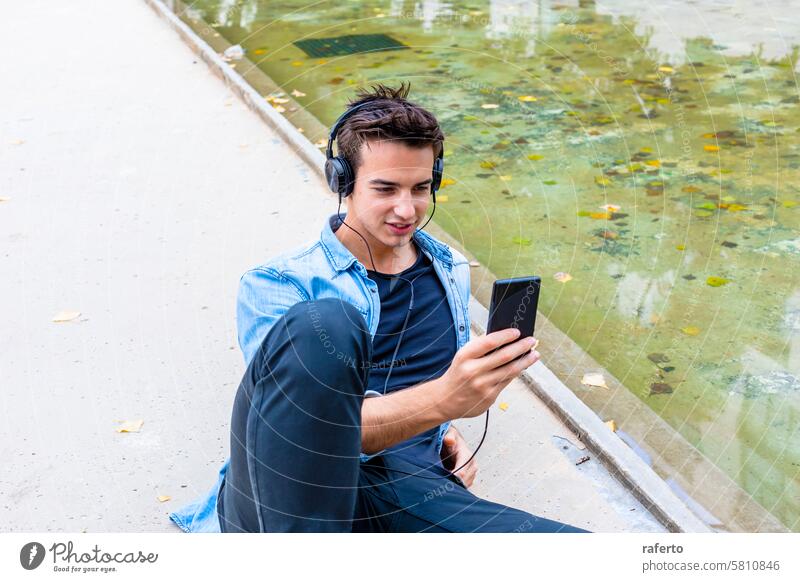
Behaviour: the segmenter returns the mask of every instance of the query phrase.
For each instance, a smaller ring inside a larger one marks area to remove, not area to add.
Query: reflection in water
[[[437,113],[447,136],[445,184],[437,198],[436,220],[501,278],[535,273],[544,277],[540,309],[694,446],[790,528],[800,529],[800,390],[798,386],[800,303],[800,100],[796,73],[800,59],[800,28],[789,19],[800,11],[800,0],[760,2],[678,2],[390,1],[334,2],[199,0],[191,8],[231,42],[242,44],[248,57],[286,90],[269,98],[276,107],[291,96],[326,125],[337,117],[356,86],[411,80],[413,98]],[[411,49],[311,58],[294,43],[299,39],[387,33]],[[689,482],[702,484],[704,475],[692,475]]]

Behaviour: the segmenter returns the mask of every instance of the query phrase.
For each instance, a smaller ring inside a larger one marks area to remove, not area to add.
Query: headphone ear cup
[[[432,192],[436,192],[439,188],[441,184],[443,173],[444,162],[443,158],[439,157],[435,160],[433,167],[431,188]]]
[[[325,176],[329,186],[332,191],[339,194],[340,196],[345,197],[349,194],[348,185],[352,181],[351,176],[352,172],[348,162],[343,158],[336,156],[326,160],[325,167]]]

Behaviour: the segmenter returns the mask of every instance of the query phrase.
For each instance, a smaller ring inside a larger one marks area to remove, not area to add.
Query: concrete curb
[[[587,406],[542,363],[538,362],[523,372],[521,377],[541,400],[576,434],[597,457],[668,530],[675,532],[710,533],[714,531],[699,519],[674,493],[664,481],[621,440],[615,436],[594,412]],[[143,0],[167,22],[208,66],[218,76],[264,121],[281,135],[309,165],[322,175],[325,159],[323,153],[279,113],[232,68],[221,58],[219,54],[182,21],[160,0]],[[485,333],[489,310],[472,297],[469,306],[472,327],[480,334]]]

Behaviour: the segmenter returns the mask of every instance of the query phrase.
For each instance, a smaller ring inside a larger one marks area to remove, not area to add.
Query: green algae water
[[[798,88],[800,29],[791,24],[791,15],[800,13],[800,0],[731,7],[712,2],[687,5],[620,2],[327,2],[199,0],[188,7],[280,85],[285,92],[266,97],[282,112],[288,95],[328,127],[357,88],[378,81],[396,85],[403,79],[412,83],[411,97],[438,116],[446,135],[446,178],[437,198],[436,221],[500,278],[536,273],[544,278],[540,310],[639,398],[789,529],[800,531],[800,96]]]

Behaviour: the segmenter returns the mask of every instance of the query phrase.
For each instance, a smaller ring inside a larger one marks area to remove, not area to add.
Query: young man
[[[528,339],[517,341],[519,330],[504,330],[470,340],[469,319],[469,264],[463,255],[418,228],[426,216],[445,139],[433,114],[406,99],[409,87],[393,89],[380,85],[360,94],[334,128],[341,157],[350,167],[336,173],[328,148],[331,187],[347,200],[347,213],[329,216],[319,239],[276,257],[241,276],[237,313],[239,341],[248,366],[234,400],[231,427],[231,457],[220,470],[218,482],[208,496],[169,516],[186,531],[257,532],[482,531],[491,532],[585,531],[476,497],[469,490],[478,469],[471,450],[450,420],[484,414],[504,387],[540,357]]]

